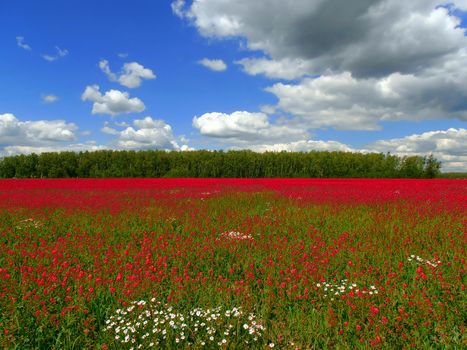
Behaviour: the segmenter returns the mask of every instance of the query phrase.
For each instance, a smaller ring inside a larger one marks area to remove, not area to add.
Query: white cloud
[[[121,131],[109,127],[105,125],[102,131],[118,136],[115,142],[115,146],[120,149],[155,149],[178,150],[186,150],[191,148],[186,145],[179,146],[177,139],[174,135],[171,126],[162,120],[157,120],[148,116],[142,119],[137,119],[133,121],[133,127],[128,127]]]
[[[323,75],[317,78],[306,78],[295,84],[278,83],[265,89],[278,97],[278,108],[297,117],[309,128],[333,127],[337,129],[358,130],[376,130],[380,128],[379,124],[380,120],[414,120],[455,118],[467,121],[467,88],[464,82],[467,78],[467,51],[460,55],[447,60],[438,67],[427,70],[421,75],[395,73],[383,78],[375,78],[357,79],[348,72],[337,74]]]
[[[247,73],[253,75],[262,74],[272,79],[299,80],[293,83],[275,84],[265,89],[278,97],[277,111],[293,115],[306,128],[331,128],[359,130],[379,130],[381,120],[413,120],[453,118],[467,120],[467,52],[466,29],[461,27],[461,21],[449,7],[450,2],[459,9],[466,9],[465,1],[425,0],[354,0],[256,0],[193,0],[189,6],[180,0],[172,4],[181,11],[180,16],[195,26],[202,36],[245,40],[248,49],[262,52],[263,56],[246,57],[236,62]]]
[[[104,121],[104,125],[101,129],[101,133],[102,132],[106,134],[114,135],[118,135],[119,133],[119,131],[112,127],[110,123],[106,121],[105,123]]]
[[[93,85],[91,86],[87,86],[81,97],[84,102],[88,100],[93,102],[92,114],[108,114],[113,116],[120,114],[141,112],[145,110],[145,104],[138,98],[129,98],[129,94],[126,92],[122,92],[118,90],[109,90],[103,95],[99,90],[99,85]]]
[[[109,80],[114,82],[119,80],[118,79],[117,74],[113,73],[110,68],[107,60],[101,60],[99,63],[99,67],[101,70],[101,71],[105,73],[109,79]]]
[[[12,114],[0,114],[0,156],[8,156],[20,154],[67,151],[73,151],[77,152],[87,150],[92,151],[104,149],[126,149],[130,150],[149,149],[179,150],[183,151],[194,149],[187,145],[188,141],[185,137],[175,137],[170,125],[161,120],[152,119],[150,116],[132,121],[133,126],[129,126],[125,123],[113,123],[105,122],[101,131],[116,137],[107,145],[102,145],[93,141],[79,142],[76,134],[78,129],[76,125],[62,120],[21,121]],[[124,127],[124,130],[118,130],[111,126]]]
[[[229,114],[215,112],[203,114],[202,116],[193,118],[193,127],[197,128],[203,136],[216,138],[233,145],[238,145],[250,143],[271,142],[282,140],[288,141],[301,139],[309,134],[300,126],[296,126],[291,123],[284,121],[278,122],[271,124],[267,115],[263,113],[253,113],[245,111],[237,111]]]
[[[58,101],[59,98],[55,95],[51,94],[46,94],[48,95],[42,95],[41,98],[44,103],[53,103],[57,101]]]
[[[248,48],[262,51],[276,60],[289,59],[292,63],[299,59],[306,61],[311,74],[319,74],[328,69],[339,72],[350,71],[356,76],[379,76],[397,72],[403,73],[416,71],[420,67],[438,64],[445,55],[453,53],[465,45],[464,29],[459,28],[460,20],[442,6],[447,1],[437,0],[378,0],[374,1],[362,0],[347,1],[341,0],[258,0],[253,3],[249,0],[194,0],[189,8],[184,10],[180,0],[172,4],[182,11],[181,17],[188,18],[203,36],[221,38],[242,37],[246,39]]]
[[[379,128],[377,123],[379,119],[374,113],[384,114],[385,110],[379,106],[381,98],[375,90],[373,82],[359,83],[348,73],[339,75],[325,76],[316,79],[310,78],[305,79],[298,84],[287,84],[279,83],[265,89],[279,98],[278,108],[297,117],[308,128],[315,128],[332,127],[340,129],[358,129],[375,130]]]
[[[106,134],[115,135],[119,135],[119,132],[115,129],[111,127],[107,126],[103,126],[105,127],[101,128],[101,131]]]
[[[12,114],[7,113],[5,114],[0,114],[0,145],[11,146],[11,145],[20,146],[47,146],[59,143],[75,141],[76,137],[75,133],[78,128],[75,124],[67,122],[63,120],[49,120],[27,121],[21,121]]]
[[[142,83],[142,79],[155,79],[156,77],[152,70],[147,68],[136,62],[125,63],[122,68],[122,69],[118,74],[111,71],[108,60],[100,60],[99,65],[100,69],[106,74],[110,81],[117,82],[124,86],[130,88],[134,88],[139,87]]]
[[[282,79],[291,80],[299,78],[309,74],[313,68],[309,61],[297,58],[298,59],[291,59],[287,58],[279,60],[274,60],[262,58],[246,58],[235,62],[243,67],[243,70],[250,75],[264,75],[269,78],[276,79]]]
[[[226,64],[223,60],[219,59],[211,59],[205,58],[199,61],[198,62],[198,63],[213,71],[220,72],[224,71],[228,68]]]
[[[266,144],[255,145],[250,148],[253,150],[259,152],[273,151],[276,152],[283,151],[298,152],[321,151],[334,151],[351,152],[356,151],[347,145],[336,141],[308,140],[301,140],[297,141],[288,143]]]
[[[459,128],[451,128],[447,130],[435,131],[431,131],[420,134],[416,134],[401,138],[386,140],[382,140],[369,144],[364,148],[374,152],[390,152],[393,154],[404,156],[433,154],[438,160],[442,161],[443,166],[442,171],[467,171],[467,129]]]
[[[269,115],[274,114],[277,110],[276,106],[272,105],[262,105],[260,108],[261,112]]]
[[[447,1],[447,3],[453,3],[453,6],[462,11],[466,11],[467,13],[467,0],[457,0],[455,1]]]
[[[183,152],[190,151],[195,151],[195,148],[191,147],[187,145],[183,145],[180,147],[180,151],[185,151]]]
[[[114,122],[115,125],[121,127],[126,127],[131,126],[126,122]]]
[[[16,38],[17,46],[23,49],[30,51],[31,49],[31,48],[25,41],[23,36],[17,36]]]
[[[12,156],[22,154],[29,154],[34,153],[38,154],[48,152],[53,152],[70,151],[74,152],[87,151],[95,151],[99,150],[110,149],[107,147],[102,145],[98,145],[95,141],[90,141],[83,143],[74,143],[65,145],[45,146],[8,146],[4,147],[0,153],[4,156]]]
[[[116,55],[120,58],[127,58],[129,54],[127,53],[119,53]]]
[[[52,62],[64,57],[68,55],[69,53],[70,52],[66,49],[60,49],[57,45],[55,48],[57,53],[54,55],[43,54],[42,57],[46,60],[50,62]]]
[[[183,18],[185,15],[185,8],[184,10],[185,5],[185,1],[183,0],[176,0],[171,3],[171,7],[174,14],[181,18]]]

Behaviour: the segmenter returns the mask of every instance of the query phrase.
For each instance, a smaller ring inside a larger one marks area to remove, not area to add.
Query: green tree
[[[424,170],[424,177],[427,178],[435,178],[439,176],[441,172],[440,170],[441,168],[441,162],[436,159],[435,158],[431,153],[429,157],[425,159]]]

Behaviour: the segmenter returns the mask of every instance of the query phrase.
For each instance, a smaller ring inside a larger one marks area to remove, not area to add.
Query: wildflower
[[[196,308],[191,310],[186,314],[178,312],[171,307],[164,307],[159,303],[133,302],[126,309],[118,311],[118,317],[126,317],[123,332],[126,336],[124,340],[115,338],[122,343],[130,343],[135,344],[137,338],[135,334],[141,334],[140,343],[137,344],[137,348],[148,347],[150,333],[155,335],[152,343],[159,344],[155,339],[165,342],[172,338],[175,343],[182,347],[191,344],[183,330],[176,335],[171,335],[170,329],[178,329],[182,330],[188,328],[198,332],[199,327],[203,327],[208,335],[208,340],[221,346],[228,343],[228,337],[232,334],[230,330],[235,327],[230,323],[228,323],[229,317],[241,317],[243,314],[240,308],[234,308],[228,312],[223,312],[220,307],[204,310],[200,308]],[[257,339],[262,336],[264,328],[256,319],[256,315],[250,313],[245,317],[244,322],[241,323],[251,340]],[[121,331],[120,326],[110,320],[115,320],[115,316],[110,316],[109,322],[105,321],[106,325],[105,331],[114,331],[116,334]],[[225,327],[223,331],[217,328],[220,322]],[[197,344],[204,343],[203,339],[198,339]],[[136,309],[132,308],[135,304],[139,307]],[[198,318],[194,318],[195,314],[199,314]],[[152,315],[157,315],[154,319]]]

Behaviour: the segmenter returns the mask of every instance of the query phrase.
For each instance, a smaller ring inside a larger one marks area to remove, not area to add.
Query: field
[[[263,349],[358,348],[467,348],[466,245],[466,218],[467,180],[455,180],[243,179],[118,179],[86,180],[65,179],[61,180],[0,180],[0,347],[11,349],[172,349],[195,348]]]

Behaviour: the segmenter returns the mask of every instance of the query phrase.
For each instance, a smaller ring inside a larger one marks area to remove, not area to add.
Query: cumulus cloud
[[[51,146],[61,143],[75,141],[77,138],[75,134],[78,128],[74,123],[68,123],[63,120],[49,120],[27,121],[21,121],[14,115],[10,113],[0,114],[0,144],[7,147],[12,145],[29,147],[38,146]]]
[[[263,105],[259,107],[261,111],[262,112],[269,115],[272,114],[274,114],[277,110],[276,106],[272,105]]]
[[[250,148],[253,150],[259,152],[273,151],[274,152],[286,151],[295,152],[323,151],[331,151],[352,152],[356,150],[345,144],[335,141],[311,140],[302,140],[288,143],[266,144],[255,145]]]
[[[171,3],[171,7],[174,14],[181,18],[183,18],[185,15],[185,1],[183,0],[176,0]]]
[[[242,66],[244,71],[250,75],[264,75],[269,78],[290,80],[297,79],[306,75],[313,70],[309,61],[298,58],[294,59],[285,58],[280,60],[275,60],[263,58],[246,58],[236,61],[235,63]]]
[[[93,101],[92,114],[106,114],[114,116],[115,115],[129,113],[141,112],[145,110],[145,104],[138,98],[130,98],[128,93],[117,90],[110,90],[102,94],[98,85],[94,85],[90,86],[87,86],[81,97],[83,101]]]
[[[114,122],[115,125],[121,127],[126,127],[131,126],[126,122]]]
[[[463,11],[467,12],[467,1],[465,0],[456,0],[455,3],[454,7],[455,7],[460,10]],[[448,1],[447,3],[449,4],[450,2]]]
[[[0,114],[0,156],[10,156],[20,154],[67,151],[72,151],[76,152],[89,150],[90,151],[109,149],[145,150],[150,149],[177,150],[185,151],[194,149],[187,144],[189,140],[182,136],[176,137],[173,132],[172,127],[164,121],[148,117],[134,120],[131,127],[125,123],[113,123],[105,122],[101,131],[114,136],[108,145],[99,144],[94,141],[80,142],[77,137],[78,127],[74,124],[59,120],[22,121],[12,114]]]
[[[177,8],[183,13],[179,16],[193,24],[203,36],[221,38],[241,38],[250,50],[257,51],[253,57],[246,57],[236,62],[247,73],[253,75],[262,74],[272,79],[295,80],[299,82],[277,83],[265,89],[279,98],[275,110],[293,115],[307,128],[333,128],[357,130],[379,130],[381,120],[415,120],[453,118],[467,120],[467,92],[465,83],[467,76],[467,36],[455,9],[466,9],[465,0],[452,1],[436,0],[358,0],[354,1],[336,0],[259,0],[252,2],[248,0],[194,0],[189,5],[182,1],[177,1]]]
[[[438,160],[442,161],[443,167],[443,171],[467,171],[467,129],[459,128],[451,128],[447,130],[435,131],[431,131],[420,134],[416,134],[401,138],[386,140],[382,140],[369,144],[364,148],[376,152],[390,152],[401,156],[422,155],[433,154]]]
[[[28,51],[32,50],[30,46],[26,43],[25,44],[25,40],[23,36],[17,36],[16,38],[17,46],[25,50],[29,50]]]
[[[223,60],[219,59],[211,59],[205,58],[197,62],[210,70],[217,72],[221,72],[226,70],[227,69],[227,65]]]
[[[220,141],[224,147],[226,145],[231,149],[248,149],[260,152],[271,151],[306,151],[317,150],[340,151],[351,151],[352,147],[335,141],[322,141],[308,140],[309,134],[300,124],[295,124],[291,121],[279,119],[272,123],[266,113],[255,113],[244,111],[236,111],[231,114],[217,113],[216,112],[203,114],[202,116],[193,118],[193,127],[199,130],[201,135],[213,141]]]
[[[282,140],[288,141],[301,139],[309,135],[301,126],[296,126],[292,123],[281,121],[275,123],[271,123],[267,115],[263,113],[253,113],[245,111],[238,111],[228,114],[215,112],[203,114],[202,116],[193,118],[192,126],[200,131],[201,135],[218,139],[231,144],[248,144],[264,142],[266,141],[271,142]]]
[[[327,69],[338,71],[350,71],[357,76],[379,76],[396,72],[412,72],[421,67],[439,62],[444,55],[452,53],[465,45],[464,30],[459,27],[460,20],[451,14],[447,8],[439,7],[447,2],[440,0],[378,0],[374,1],[364,0],[349,1],[341,0],[266,0],[258,0],[253,3],[248,0],[194,0],[188,9],[184,9],[183,1],[172,3],[204,36],[221,38],[242,37],[246,39],[248,48],[262,51],[276,60],[287,58],[293,60],[299,59],[307,60],[311,74],[319,73]],[[464,3],[454,1],[454,5]]]
[[[58,101],[59,98],[55,95],[51,94],[46,94],[48,95],[42,95],[41,98],[44,103],[53,103],[57,101]]]
[[[104,125],[101,129],[101,133],[102,132],[106,134],[113,135],[118,135],[119,133],[119,131],[112,127],[110,123],[106,121],[105,123],[104,121]]]
[[[334,127],[340,129],[375,130],[379,129],[378,122],[380,115],[386,112],[380,105],[381,99],[372,82],[364,84],[357,82],[349,73],[339,75],[323,76],[316,79],[309,78],[302,81],[298,84],[287,84],[279,83],[265,89],[279,98],[278,108],[294,115],[308,128]],[[373,115],[376,111],[379,115]]]
[[[448,59],[437,67],[426,70],[423,75],[419,75],[395,73],[383,78],[375,78],[357,79],[348,72],[337,74],[323,75],[317,78],[306,78],[295,84],[279,83],[269,87],[265,90],[272,93],[278,98],[278,108],[299,118],[307,127],[312,128],[332,127],[337,129],[358,130],[378,130],[380,120],[413,120],[455,118],[462,120],[467,120],[467,88],[464,82],[467,78],[467,50],[461,54]]]
[[[29,154],[34,153],[38,154],[48,152],[53,152],[70,151],[74,152],[87,151],[94,151],[108,149],[106,146],[97,144],[95,141],[89,141],[84,143],[74,143],[65,145],[45,146],[8,146],[4,147],[0,153],[4,156],[12,156],[22,154]]]
[[[122,149],[155,149],[178,150],[187,150],[191,148],[187,145],[180,146],[177,139],[173,133],[172,127],[164,121],[148,116],[142,119],[137,119],[133,121],[133,126],[126,127],[124,130],[118,131],[117,129],[109,127],[109,124],[105,125],[102,131],[117,136],[115,143],[115,147]],[[182,142],[187,140],[180,139]]]
[[[66,49],[61,49],[57,46],[55,47],[56,51],[56,55],[52,55],[44,54],[41,56],[46,60],[50,62],[52,62],[64,57],[68,55],[69,53],[70,52]]]
[[[132,150],[157,149],[186,151],[194,149],[187,144],[188,140],[182,136],[178,137],[174,136],[172,127],[162,120],[154,119],[148,116],[142,119],[135,119],[130,127],[125,123],[113,123],[105,122],[101,131],[114,136],[108,145],[99,144],[94,141],[80,142],[77,137],[78,127],[73,123],[68,123],[62,120],[21,121],[11,113],[0,114],[0,156],[10,156],[20,154],[67,151],[92,151],[106,149],[125,149]]]
[[[100,69],[106,74],[110,81],[117,82],[120,84],[129,88],[135,88],[139,87],[142,83],[142,79],[155,79],[156,76],[151,69],[146,68],[140,64],[136,62],[125,63],[119,73],[112,72],[109,66],[109,62],[106,60],[100,60],[99,65]]]

